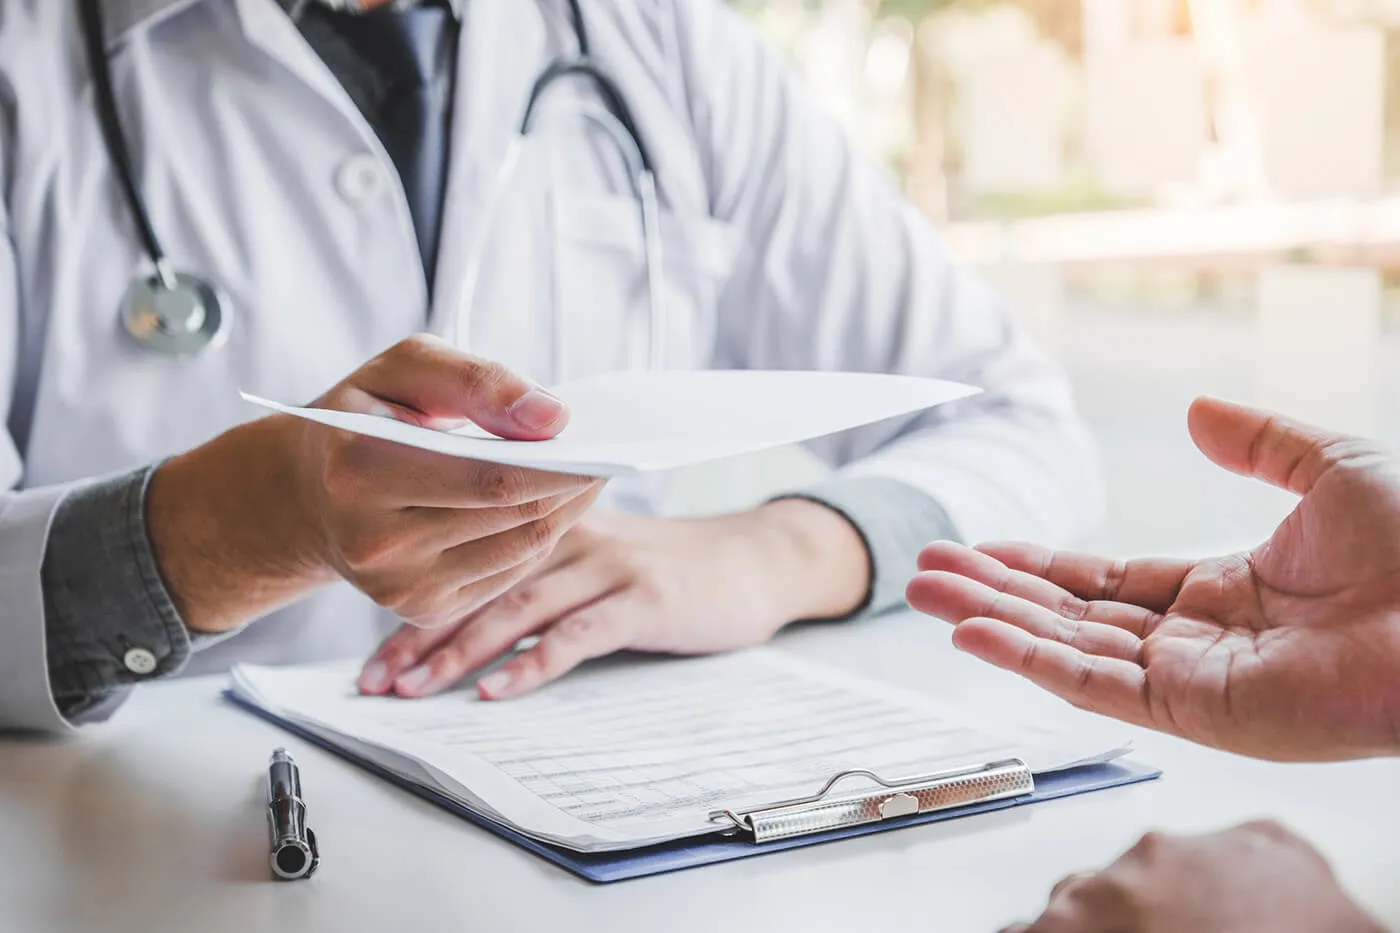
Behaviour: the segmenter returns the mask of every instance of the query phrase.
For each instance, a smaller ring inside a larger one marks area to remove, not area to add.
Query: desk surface
[[[1163,780],[1066,800],[610,886],[594,887],[219,700],[222,678],[204,678],[145,687],[111,723],[70,740],[0,741],[0,928],[17,933],[60,931],[414,931],[606,931],[883,930],[992,931],[1035,912],[1060,876],[1108,861],[1150,827],[1199,832],[1258,816],[1276,816],[1308,836],[1332,858],[1346,884],[1384,920],[1400,925],[1400,891],[1393,883],[1400,859],[1393,840],[1400,825],[1400,760],[1336,765],[1269,765],[1192,747],[1163,736],[1112,726],[1110,731],[1135,735],[1139,759],[1167,769]],[[798,653],[932,693],[1096,728],[1104,725],[952,650],[944,624],[903,615],[854,627],[811,627],[785,635],[780,643]],[[262,785],[266,758],[274,744],[287,744],[302,765],[311,818],[325,856],[320,873],[308,883],[280,884],[268,880]]]

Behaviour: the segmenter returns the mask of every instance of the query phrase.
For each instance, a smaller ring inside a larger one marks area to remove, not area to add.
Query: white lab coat
[[[74,484],[180,452],[259,414],[239,400],[238,389],[289,402],[307,402],[405,335],[431,328],[462,295],[463,258],[486,237],[491,246],[468,321],[469,349],[548,381],[556,317],[565,320],[568,377],[634,364],[645,303],[637,213],[617,153],[580,123],[547,120],[548,153],[533,148],[519,191],[491,231],[479,224],[489,191],[534,79],[552,58],[576,48],[563,0],[470,0],[465,4],[440,258],[431,309],[408,208],[392,164],[366,121],[275,0],[104,0],[116,94],[154,222],[176,266],[208,276],[226,292],[236,313],[227,346],[194,359],[174,359],[139,349],[118,330],[116,305],[132,277],[148,267],[100,135],[73,2],[0,0],[0,402],[8,412],[8,434],[1,436],[0,560],[0,727],[62,728],[47,689],[40,569],[50,517]],[[952,267],[933,230],[878,169],[864,163],[745,23],[718,0],[584,0],[594,55],[619,80],[658,170],[666,261],[669,367],[821,368],[926,374],[981,384],[988,393],[968,405],[823,441],[817,451],[849,472],[895,477],[935,495],[967,541],[1014,536],[1061,542],[1077,537],[1099,515],[1098,473],[1062,374],[1029,346],[988,290]],[[285,661],[364,655],[395,623],[343,584],[305,600],[196,655],[190,671],[221,669],[234,660]],[[596,100],[584,83],[569,93]]]

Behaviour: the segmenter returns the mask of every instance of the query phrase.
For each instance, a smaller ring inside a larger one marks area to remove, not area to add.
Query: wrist
[[[284,415],[244,424],[159,466],[150,483],[146,506],[147,527],[154,555],[170,596],[188,629],[203,633],[227,632],[297,597],[334,577],[322,558],[314,524],[306,520],[296,469],[297,424]]]
[[[857,612],[869,598],[872,581],[871,558],[860,531],[838,511],[815,501],[794,498],[772,501],[746,514],[760,531],[753,536],[758,563],[775,583],[783,598],[782,609],[785,621],[843,618]]]

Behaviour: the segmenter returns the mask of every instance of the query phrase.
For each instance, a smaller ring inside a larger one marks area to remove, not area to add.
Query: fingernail
[[[368,406],[367,414],[378,417],[398,420],[395,412],[388,406],[380,402],[374,402]]]
[[[420,665],[400,676],[395,682],[395,691],[401,694],[416,694],[421,692],[428,684],[432,678],[432,673],[428,665]]]
[[[530,430],[542,430],[556,424],[565,413],[565,406],[560,400],[541,388],[533,388],[511,405],[507,412],[518,424]]]
[[[489,699],[498,697],[511,683],[511,675],[505,671],[497,671],[479,680],[478,685],[478,691],[484,697]]]
[[[387,666],[381,660],[368,663],[363,670],[358,682],[358,686],[362,693],[373,694],[380,694],[387,690],[391,682]]]

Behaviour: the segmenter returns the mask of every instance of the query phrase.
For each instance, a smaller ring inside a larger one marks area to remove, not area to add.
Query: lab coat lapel
[[[339,81],[305,39],[278,0],[234,0],[247,40],[278,63],[292,76],[317,93],[336,109],[357,134],[364,148],[377,154],[384,171],[398,185],[397,171],[378,137]],[[421,274],[403,283],[406,300],[414,301],[419,308],[427,309],[427,282]],[[401,234],[413,241],[417,253],[417,243],[406,197],[399,185]]]
[[[282,6],[275,0],[234,0],[247,39],[339,109],[347,118],[364,125],[365,131],[372,137],[372,131],[364,121],[342,86],[302,37]]]

